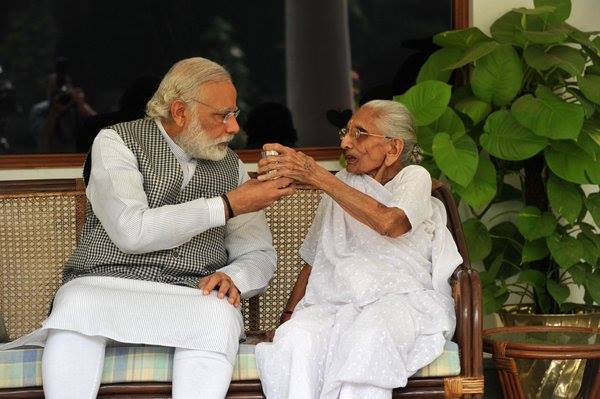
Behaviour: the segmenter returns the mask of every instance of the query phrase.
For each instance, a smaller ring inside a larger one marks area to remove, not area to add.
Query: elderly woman
[[[300,255],[312,268],[304,296],[296,306],[290,319],[277,329],[273,342],[257,345],[256,355],[264,389],[268,398],[392,398],[392,388],[406,385],[408,377],[441,355],[446,340],[452,336],[455,325],[454,309],[448,279],[462,260],[445,225],[445,211],[442,203],[431,196],[431,177],[423,167],[411,164],[417,154],[413,121],[406,108],[397,102],[378,100],[364,104],[340,132],[341,144],[348,166],[334,176],[308,156],[277,144],[267,144],[263,149],[279,151],[279,155],[265,158],[259,162],[260,180],[285,176],[320,188],[324,193],[311,228],[300,250]]]

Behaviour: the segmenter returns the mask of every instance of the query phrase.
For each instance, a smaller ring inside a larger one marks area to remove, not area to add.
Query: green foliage
[[[600,303],[600,236],[596,227],[587,223],[591,219],[600,226],[600,193],[585,195],[579,184],[600,184],[600,38],[594,32],[584,32],[564,22],[571,13],[571,0],[533,0],[534,8],[520,8],[509,11],[491,25],[491,38],[475,27],[436,34],[432,41],[442,48],[432,54],[421,69],[415,86],[395,99],[406,105],[416,119],[418,141],[425,155],[424,163],[434,176],[451,181],[455,196],[470,208],[472,216],[463,223],[471,260],[483,262],[485,269],[481,273],[485,312],[497,312],[512,293],[532,301],[539,312],[569,311],[570,284],[575,284],[584,288],[586,304]],[[491,206],[503,201],[520,204],[515,211],[507,211],[507,220],[499,224]],[[447,84],[453,74],[459,76],[463,85],[454,88]],[[509,176],[514,177],[509,186],[504,180]]]

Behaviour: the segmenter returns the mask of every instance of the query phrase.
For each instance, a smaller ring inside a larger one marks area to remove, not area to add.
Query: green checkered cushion
[[[149,382],[171,382],[173,348],[153,346],[110,346],[106,348],[102,383]],[[17,388],[42,386],[41,367],[42,347],[0,351],[0,388]],[[420,370],[415,376],[425,377],[454,376],[460,374],[460,368],[457,344],[448,342],[442,355],[431,364]],[[241,343],[233,373],[233,381],[251,380],[258,379],[258,374],[254,354],[254,345],[242,344]]]

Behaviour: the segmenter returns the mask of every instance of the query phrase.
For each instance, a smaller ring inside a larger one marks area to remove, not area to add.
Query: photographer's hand
[[[80,115],[84,117],[97,115],[96,111],[92,109],[90,105],[85,101],[85,93],[82,88],[78,87],[74,87],[72,91],[71,95],[74,102]]]

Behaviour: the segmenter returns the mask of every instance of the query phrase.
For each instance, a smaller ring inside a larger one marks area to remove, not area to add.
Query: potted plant
[[[584,193],[581,184],[600,184],[600,38],[594,33],[581,31],[565,22],[571,11],[570,0],[533,0],[534,8],[516,8],[500,17],[491,27],[491,38],[475,27],[440,33],[432,39],[441,48],[432,54],[421,68],[415,85],[394,100],[404,103],[415,117],[418,141],[424,155],[424,164],[434,177],[448,179],[457,198],[468,215],[463,222],[471,261],[483,261],[485,270],[481,272],[485,313],[499,312],[511,294],[516,294],[521,302],[528,302],[536,313],[569,313],[577,306],[566,301],[575,285],[583,288],[585,306],[600,302],[600,237],[594,223],[600,226],[600,193]],[[463,84],[452,87],[447,83],[453,74]]]

